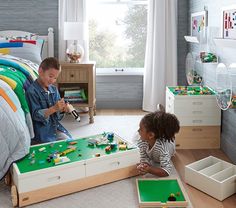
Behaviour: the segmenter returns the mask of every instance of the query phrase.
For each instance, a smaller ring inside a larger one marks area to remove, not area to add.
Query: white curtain
[[[169,85],[173,86],[177,84],[177,0],[149,0],[148,18],[147,31],[147,43],[146,48],[144,80],[143,99],[143,110],[148,111],[155,111],[158,103],[165,105],[165,87]]]
[[[59,27],[58,25],[59,31],[59,60],[61,61],[65,61],[66,59],[66,49],[71,42],[69,41],[65,41],[63,36],[64,32],[64,22],[70,21],[73,22],[81,22],[85,23],[84,26],[84,32],[87,36],[88,32],[88,28],[86,14],[86,0],[59,0]],[[79,43],[83,46],[85,52],[83,60],[86,61],[89,59],[88,56],[88,39],[87,37],[84,41]]]

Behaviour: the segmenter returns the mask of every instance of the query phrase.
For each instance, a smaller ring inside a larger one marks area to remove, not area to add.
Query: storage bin
[[[189,184],[215,198],[221,201],[230,196],[236,193],[236,166],[232,164],[215,157],[210,156],[208,157],[185,166],[185,182]]]

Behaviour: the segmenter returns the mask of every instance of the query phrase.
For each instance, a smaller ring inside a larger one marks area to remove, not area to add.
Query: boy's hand
[[[73,106],[69,103],[66,103],[65,107],[64,112],[69,112],[70,113],[74,110]]]
[[[66,104],[63,97],[62,99],[57,102],[54,106],[55,110],[58,111],[63,112],[66,107]]]

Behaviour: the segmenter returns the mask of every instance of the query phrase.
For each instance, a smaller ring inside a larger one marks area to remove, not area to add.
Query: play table
[[[60,141],[31,146],[30,153],[21,160],[13,164],[12,173],[13,184],[12,189],[12,197],[13,205],[21,207],[34,203],[46,200],[93,187],[122,179],[137,175],[136,165],[139,161],[139,152],[136,146],[132,145],[114,133],[104,133],[83,138],[81,138],[71,141]]]

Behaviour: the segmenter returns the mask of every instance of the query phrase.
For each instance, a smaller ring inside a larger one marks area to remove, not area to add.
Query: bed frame
[[[43,49],[42,54],[42,59],[43,59],[47,57],[54,57],[54,35],[53,28],[49,27],[51,28],[48,28],[48,35],[39,35],[39,38],[43,39],[44,41]],[[34,33],[24,31],[12,30],[6,30],[4,31],[0,31],[0,36],[31,36],[29,35]]]

